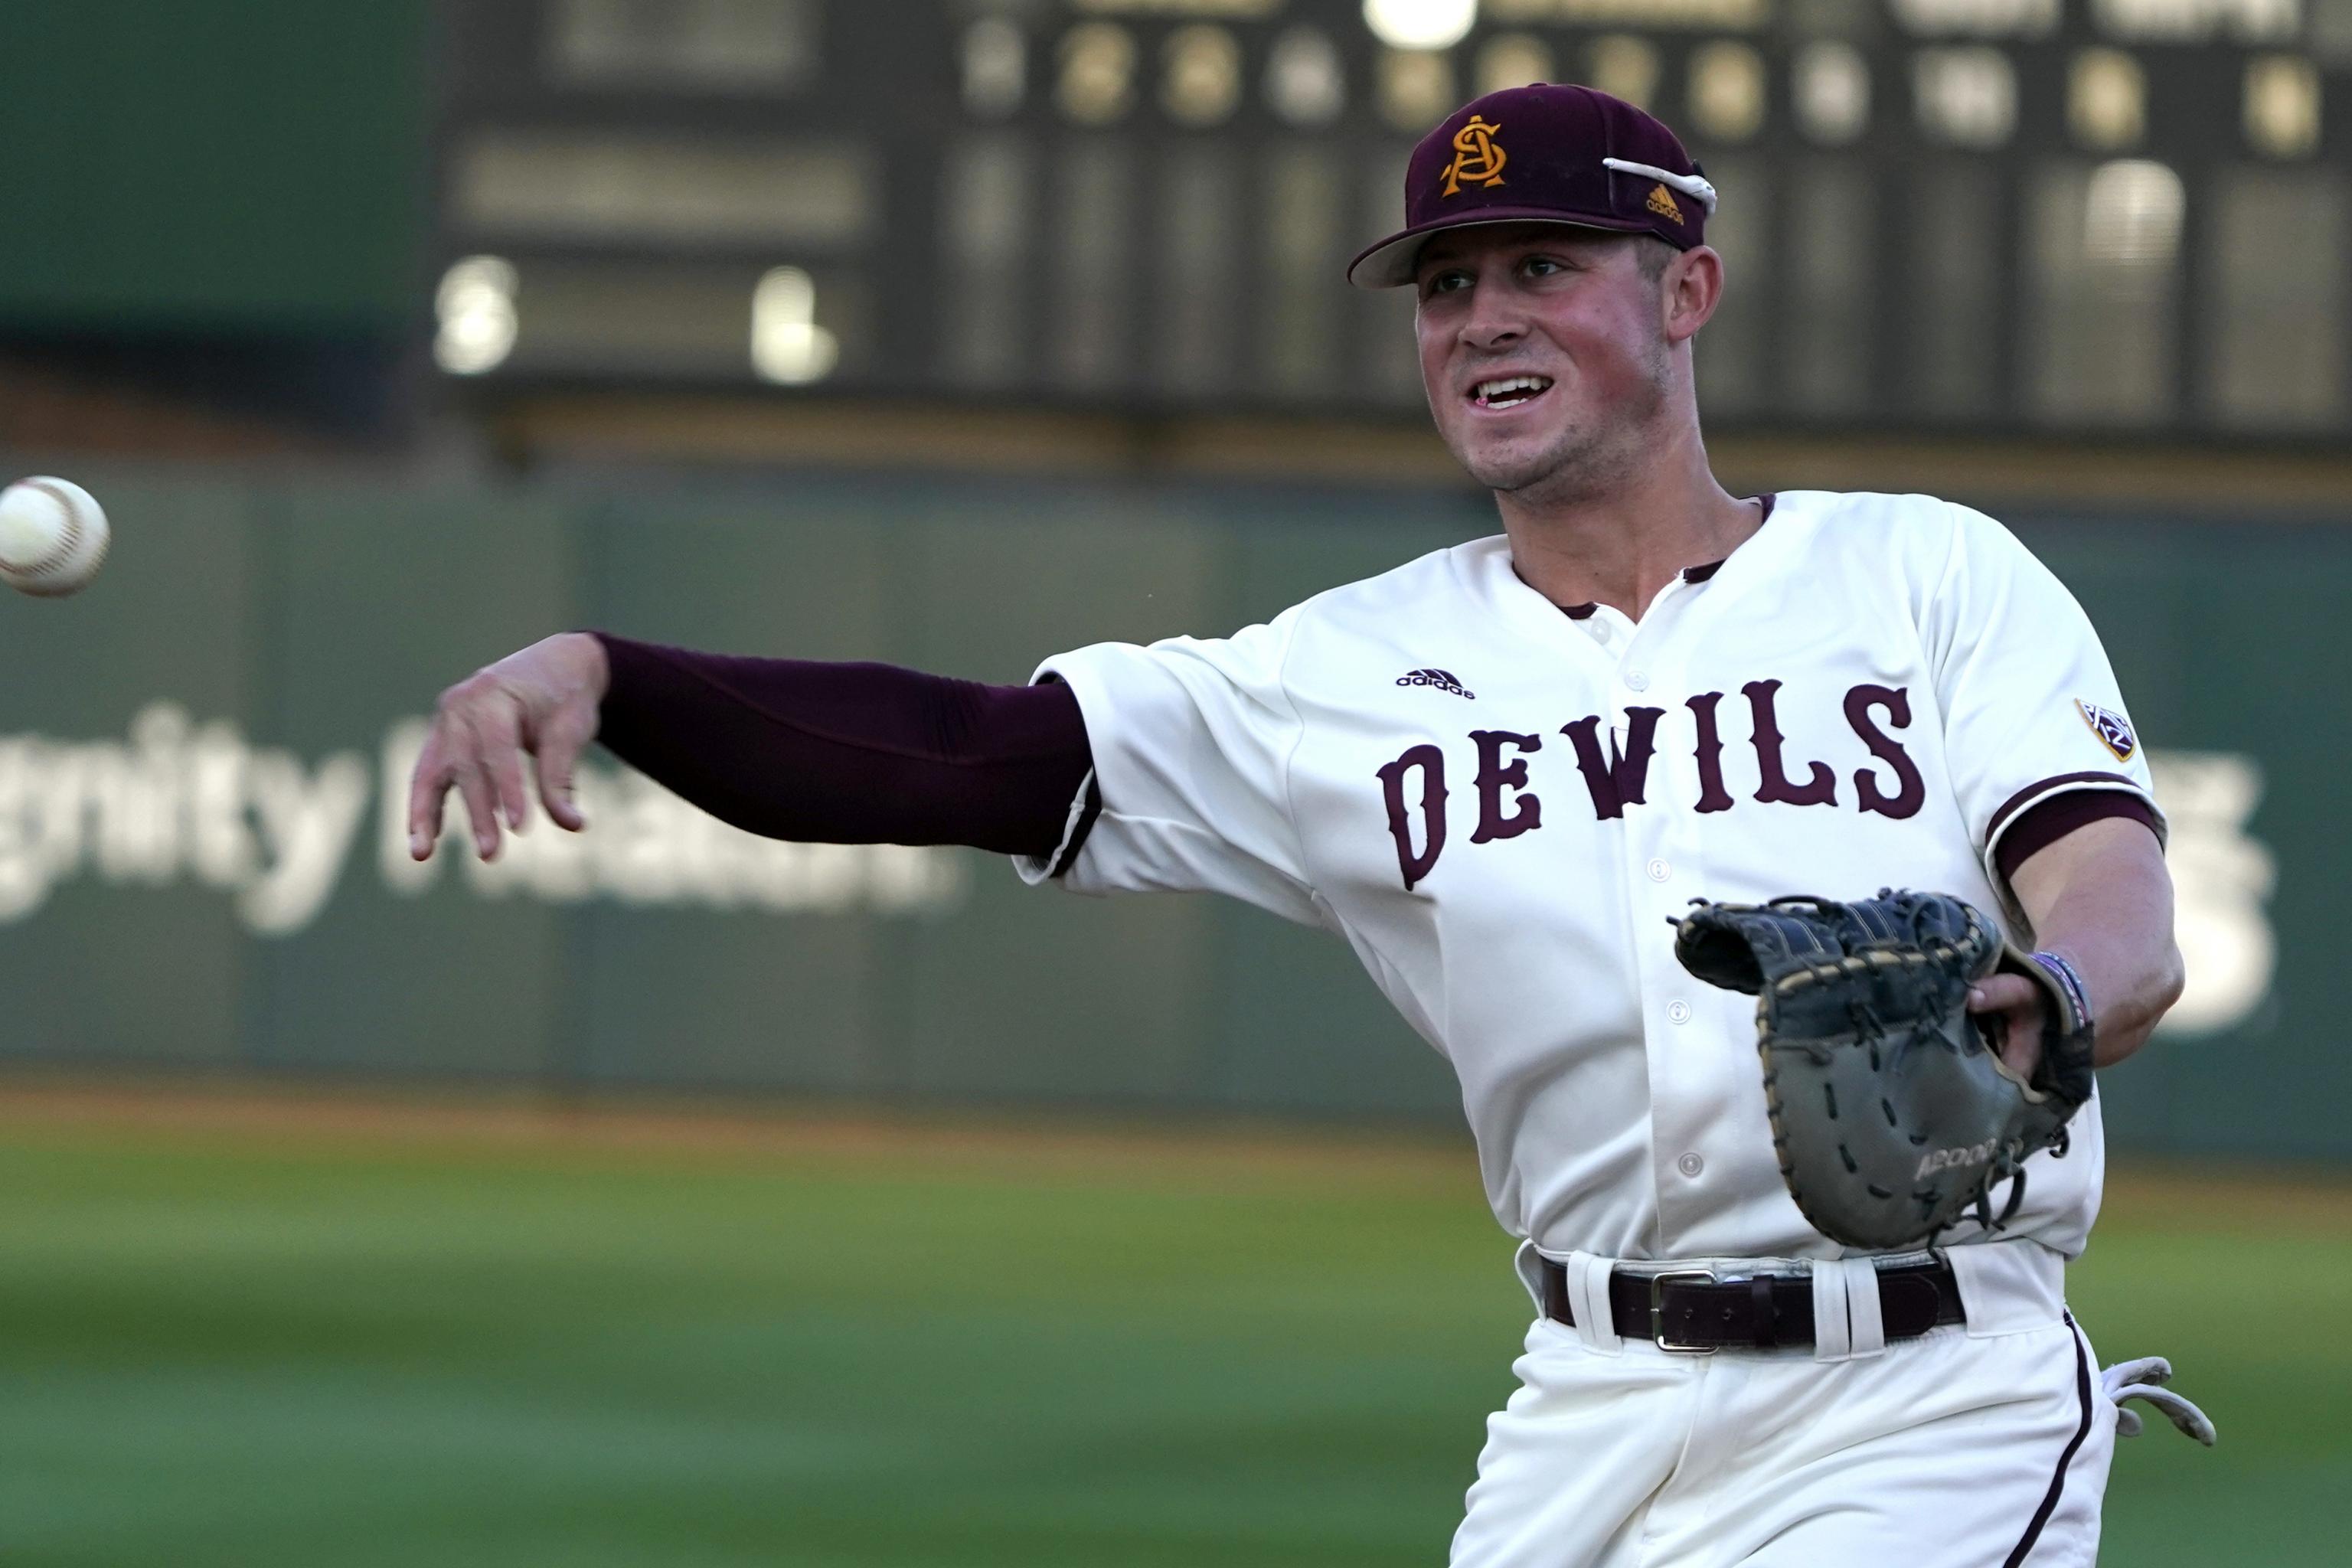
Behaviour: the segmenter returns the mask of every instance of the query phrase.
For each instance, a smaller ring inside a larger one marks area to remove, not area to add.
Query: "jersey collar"
[[[1677,575],[1684,584],[1693,585],[1704,584],[1713,577],[1727,563],[1727,557],[1685,569]],[[1597,602],[1587,601],[1580,604],[1559,606],[1569,618],[1580,621],[1591,617],[1598,609]],[[1759,528],[1770,519],[1778,495],[1767,493],[1759,498],[1762,507]]]

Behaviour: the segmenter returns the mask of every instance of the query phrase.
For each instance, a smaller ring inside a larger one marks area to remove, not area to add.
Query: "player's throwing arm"
[[[552,636],[487,668],[444,691],[413,777],[409,814],[411,854],[428,858],[441,834],[446,799],[454,788],[465,801],[478,853],[487,860],[529,820],[531,784],[551,818],[569,831],[587,826],[572,794],[577,758],[592,740],[694,805],[751,833],[803,842],[967,846],[1053,862],[1092,783],[1085,723],[1068,689],[1054,685],[991,686],[884,665],[730,657],[643,643],[599,632]]]

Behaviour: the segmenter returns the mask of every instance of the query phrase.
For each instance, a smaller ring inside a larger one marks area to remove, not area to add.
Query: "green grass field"
[[[11,1564],[578,1568],[757,1564],[1438,1564],[1527,1314],[1465,1153],[1315,1136],[1286,1152],[1265,1132],[1234,1138],[714,1124],[275,1108],[171,1108],[0,1095],[0,1561]],[[2108,1564],[2341,1564],[2352,1455],[2352,1200],[2342,1188],[2122,1181],[2072,1293],[2104,1357],[2167,1352],[2223,1432],[2210,1453],[2162,1427],[2122,1447],[2108,1500]]]

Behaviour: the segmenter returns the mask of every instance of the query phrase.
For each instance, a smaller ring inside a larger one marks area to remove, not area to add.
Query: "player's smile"
[[[1467,395],[1469,400],[1481,410],[1500,411],[1520,408],[1541,398],[1554,384],[1553,377],[1534,374],[1518,374],[1481,379],[1474,384]]]

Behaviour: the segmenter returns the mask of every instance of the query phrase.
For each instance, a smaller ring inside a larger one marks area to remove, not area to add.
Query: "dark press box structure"
[[[1403,298],[1348,290],[1339,272],[1353,248],[1393,226],[1406,152],[1448,110],[1478,91],[1538,79],[1580,79],[1643,103],[1675,125],[1725,195],[1709,236],[1727,258],[1733,287],[1702,342],[1702,394],[1717,426],[2339,437],[2352,417],[2351,0],[520,0],[444,8],[439,69],[436,360],[449,375],[505,384],[740,388],[1160,411],[1410,414],[1419,404]]]

